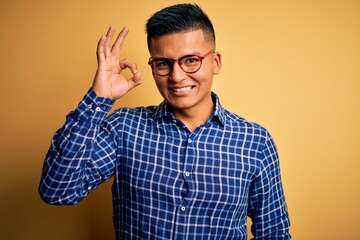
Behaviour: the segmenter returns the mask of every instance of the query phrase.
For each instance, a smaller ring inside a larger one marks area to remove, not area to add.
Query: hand
[[[93,84],[93,89],[98,96],[116,100],[120,98],[133,88],[141,84],[141,75],[137,68],[136,64],[127,59],[119,60],[119,56],[122,45],[129,31],[128,27],[124,27],[118,36],[116,40],[110,49],[111,40],[115,32],[115,27],[110,27],[106,35],[107,36],[102,36],[98,43],[97,50],[97,55],[98,67]],[[131,78],[127,79],[121,74],[122,70],[129,68],[133,75]]]

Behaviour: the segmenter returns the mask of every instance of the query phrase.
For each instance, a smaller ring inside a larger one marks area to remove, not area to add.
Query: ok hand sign
[[[93,84],[93,89],[98,96],[116,100],[120,98],[133,88],[141,84],[141,73],[137,69],[136,64],[126,59],[119,60],[119,57],[123,42],[129,31],[128,27],[124,27],[118,36],[111,48],[110,47],[111,41],[115,32],[115,27],[110,27],[106,35],[101,37],[98,43],[97,50],[97,55],[98,67]],[[120,73],[127,68],[129,68],[133,75],[131,78],[127,79]]]

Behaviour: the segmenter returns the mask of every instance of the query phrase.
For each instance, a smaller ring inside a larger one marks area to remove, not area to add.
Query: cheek
[[[212,69],[207,68],[205,69],[201,70],[203,71],[198,71],[196,77],[194,77],[199,83],[204,84],[210,84],[210,86],[213,78],[213,74]]]
[[[198,70],[199,76],[200,74],[202,78],[209,79],[213,78],[214,72],[214,65],[212,61],[211,60],[207,60],[209,61],[203,62],[203,64],[199,71]]]
[[[154,76],[154,78],[157,88],[161,91],[162,89],[166,89],[167,88],[166,85],[166,80],[158,77],[156,76]]]

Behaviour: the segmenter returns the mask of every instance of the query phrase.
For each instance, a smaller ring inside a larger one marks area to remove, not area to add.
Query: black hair
[[[177,4],[165,8],[153,14],[148,20],[146,25],[147,41],[148,47],[150,51],[150,46],[151,40],[167,34],[183,32],[201,29],[206,37],[208,37],[215,42],[215,32],[212,24],[209,18],[206,14],[198,5],[194,4]]]

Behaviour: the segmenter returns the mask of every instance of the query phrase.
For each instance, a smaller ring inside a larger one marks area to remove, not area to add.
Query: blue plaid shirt
[[[205,124],[190,132],[181,121],[177,120],[164,102],[157,106],[133,108],[120,108],[106,118],[114,102],[109,99],[97,97],[94,91],[90,89],[75,111],[71,112],[67,117],[65,125],[54,134],[51,146],[45,160],[39,191],[42,198],[50,204],[76,204],[100,184],[114,175],[114,182],[112,187],[114,220],[116,239],[247,239],[246,220],[247,215],[253,220],[252,231],[256,239],[290,239],[288,214],[281,181],[277,150],[272,138],[266,130],[258,125],[247,121],[221,107],[219,100],[214,93],[213,98],[216,105],[214,113]]]

